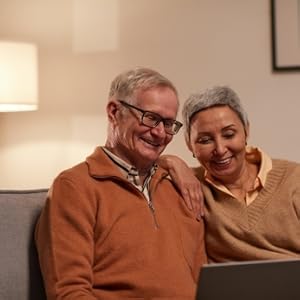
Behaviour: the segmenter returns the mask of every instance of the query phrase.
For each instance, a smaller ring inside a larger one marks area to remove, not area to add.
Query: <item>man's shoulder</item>
[[[78,182],[82,181],[82,179],[88,176],[88,168],[86,162],[83,161],[75,165],[60,172],[56,177],[54,181],[54,182],[63,181]]]

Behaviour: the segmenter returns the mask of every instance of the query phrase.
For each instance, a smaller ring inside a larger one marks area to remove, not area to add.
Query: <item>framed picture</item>
[[[300,0],[271,0],[271,21],[272,43],[272,65],[274,71],[300,71]]]

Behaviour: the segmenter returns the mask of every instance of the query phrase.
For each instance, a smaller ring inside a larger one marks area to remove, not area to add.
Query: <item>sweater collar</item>
[[[86,158],[86,162],[88,166],[89,170],[90,176],[97,178],[102,177],[114,177],[123,178],[124,180],[124,175],[121,171],[116,165],[107,155],[104,151],[102,147],[97,147],[91,155]],[[159,167],[158,167],[153,177],[157,179],[159,179],[166,176],[167,172],[163,169]]]

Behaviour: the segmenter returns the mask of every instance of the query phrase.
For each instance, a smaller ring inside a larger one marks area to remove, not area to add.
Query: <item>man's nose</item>
[[[166,134],[165,127],[163,121],[161,120],[153,129],[152,127],[152,132],[156,134],[163,135],[161,134]]]

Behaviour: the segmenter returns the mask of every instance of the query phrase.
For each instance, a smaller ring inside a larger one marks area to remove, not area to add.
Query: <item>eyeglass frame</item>
[[[123,100],[119,99],[118,100],[123,106],[128,108],[130,109],[134,109],[141,113],[142,113],[141,118],[140,120],[142,124],[150,128],[154,128],[158,126],[160,123],[161,122],[163,123],[165,131],[167,134],[174,135],[178,133],[180,129],[183,125],[182,123],[176,120],[168,118],[164,118],[162,117],[157,113],[150,111],[144,110],[129,103]],[[152,114],[150,115],[155,116],[156,122],[155,120],[155,124],[152,126],[144,122],[144,118],[146,114]],[[172,122],[172,127],[169,128],[173,128],[174,124],[175,126],[176,131],[170,132],[168,128],[167,126],[166,128],[166,122]]]

